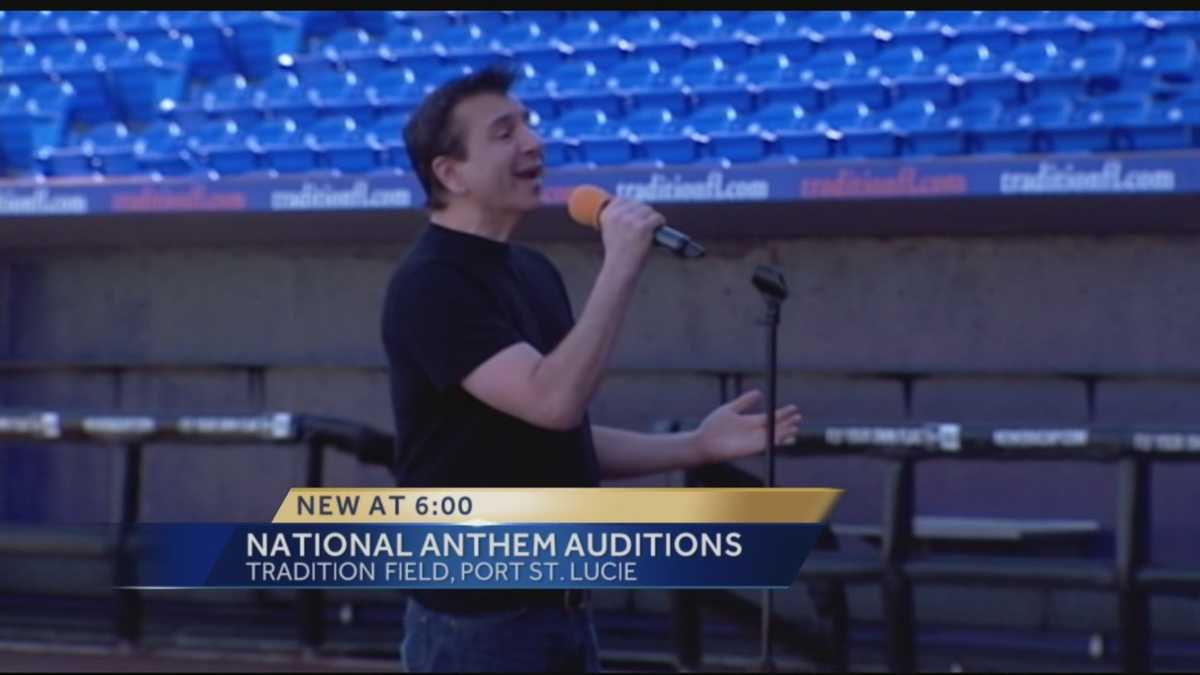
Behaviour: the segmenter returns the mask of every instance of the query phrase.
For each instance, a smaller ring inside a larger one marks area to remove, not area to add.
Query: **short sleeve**
[[[482,363],[509,346],[524,341],[494,293],[462,271],[450,266],[424,265],[394,278],[388,292],[385,333],[389,351],[408,354],[425,372],[439,391],[458,384]]]

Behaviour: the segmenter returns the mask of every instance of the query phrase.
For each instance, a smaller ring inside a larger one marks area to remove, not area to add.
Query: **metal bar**
[[[914,636],[914,614],[911,583],[904,571],[904,563],[908,559],[912,543],[912,524],[914,508],[914,464],[910,458],[901,458],[893,461],[888,471],[885,486],[881,555],[883,567],[883,580],[882,587],[886,634],[887,663],[891,672],[916,672]]]
[[[123,470],[122,505],[116,545],[114,570],[118,585],[126,585],[136,579],[136,561],[131,551],[132,526],[138,522],[140,507],[142,468],[141,451],[143,446],[138,442],[127,443],[123,455]],[[141,640],[143,624],[143,610],[140,591],[121,589],[116,591],[115,625],[117,634],[121,640],[134,644]]]
[[[299,601],[301,643],[308,649],[317,649],[325,640],[325,630],[324,617],[325,601],[324,592],[319,589],[300,590]],[[323,481],[324,440],[318,437],[310,437],[307,441],[308,454],[307,456],[306,483],[308,487],[320,487]]]
[[[1149,672],[1151,664],[1151,618],[1149,608],[1149,595],[1139,584],[1140,571],[1149,559],[1150,505],[1150,466],[1146,458],[1132,457],[1122,459],[1119,469],[1118,500],[1117,566],[1118,586],[1118,618],[1121,636],[1121,659],[1124,672],[1131,673]]]

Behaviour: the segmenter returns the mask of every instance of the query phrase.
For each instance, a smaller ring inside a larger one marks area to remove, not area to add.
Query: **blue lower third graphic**
[[[371,525],[317,524],[174,524],[138,524],[129,540],[131,564],[118,574],[118,586],[129,588],[273,588],[462,588],[466,589],[537,588],[783,588],[791,586],[824,524],[538,524],[471,525],[419,524]]]

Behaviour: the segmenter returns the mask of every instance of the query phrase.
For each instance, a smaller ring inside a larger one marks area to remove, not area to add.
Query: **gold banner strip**
[[[825,521],[843,491],[826,488],[411,488],[292,488],[275,514],[273,523],[446,523],[469,524],[542,523],[816,523]]]

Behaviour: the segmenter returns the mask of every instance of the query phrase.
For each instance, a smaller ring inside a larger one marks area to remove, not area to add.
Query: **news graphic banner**
[[[659,169],[615,167],[549,169],[544,180],[543,197],[550,204],[564,204],[571,189],[581,183],[594,184],[616,195],[653,203],[684,203],[983,196],[1200,193],[1200,152],[1193,150],[1156,152],[1037,156],[981,156],[900,160],[831,160],[746,164],[720,168],[679,166]],[[423,191],[412,172],[364,175],[315,174],[278,176],[168,177],[157,180],[135,177],[20,179],[0,180],[0,216],[59,215],[174,212],[315,212],[341,210],[379,210],[421,208]]]
[[[842,491],[816,488],[369,489],[295,488],[288,493],[271,523],[147,523],[132,527],[133,564],[118,575],[119,588],[420,588],[435,589],[690,588],[785,588],[792,585]]]

